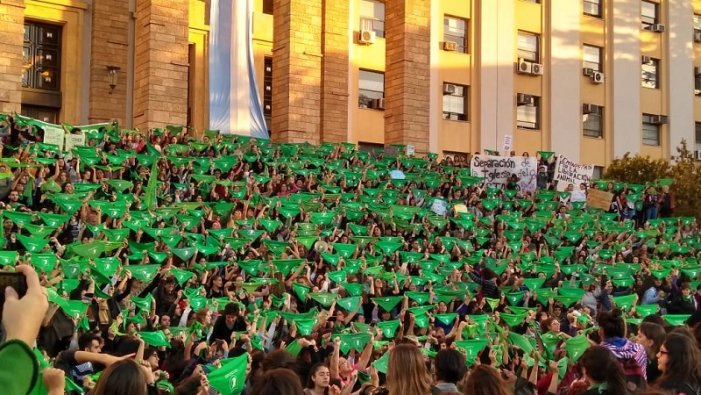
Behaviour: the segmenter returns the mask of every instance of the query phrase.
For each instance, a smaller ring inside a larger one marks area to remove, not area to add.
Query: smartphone
[[[27,291],[27,287],[26,278],[23,273],[0,272],[0,324],[2,321],[2,311],[4,306],[5,298],[5,288],[10,286],[16,291],[20,298],[24,296]]]

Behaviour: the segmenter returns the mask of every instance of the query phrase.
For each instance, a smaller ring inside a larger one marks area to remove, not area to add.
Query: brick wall
[[[322,57],[321,39],[322,29],[322,0],[274,0],[274,35],[275,39],[273,51],[273,96],[271,127],[272,140],[278,142],[307,142],[317,145],[320,141],[321,107],[321,79]]]
[[[428,153],[430,78],[430,0],[387,0],[385,16],[386,46],[385,101],[385,144],[414,144],[417,153]]]
[[[161,127],[167,124],[185,124],[187,120],[188,72],[188,0],[141,0],[137,2],[136,19],[135,71],[134,86],[134,126],[141,129]]]
[[[89,119],[90,123],[105,121],[116,119],[123,124],[126,118],[127,92],[128,88],[127,83],[128,52],[129,0],[93,0],[92,11],[91,51],[90,74],[90,100]],[[112,90],[109,85],[107,66],[119,66],[117,86]]]
[[[323,142],[345,142],[348,137],[348,106],[349,94],[348,90],[349,68],[349,62],[348,47],[349,43],[348,20],[349,0],[324,0],[323,17],[323,41],[322,80],[321,135]]]
[[[0,55],[0,100],[0,112],[20,112],[21,108],[21,76],[23,64],[24,0],[0,0]]]

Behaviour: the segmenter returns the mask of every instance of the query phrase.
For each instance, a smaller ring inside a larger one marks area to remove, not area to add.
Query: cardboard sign
[[[588,190],[587,199],[587,208],[598,208],[607,211],[610,209],[613,197],[612,193],[592,188]]]
[[[74,147],[79,146],[85,146],[86,140],[86,136],[83,132],[74,134],[68,133],[65,134],[65,151],[70,152]]]
[[[43,143],[48,144],[53,144],[58,146],[61,151],[63,151],[64,143],[64,129],[59,126],[51,125],[47,125],[43,127],[44,132],[44,136]]]
[[[507,157],[484,155],[474,155],[471,161],[471,172],[473,176],[484,177],[486,185],[503,187],[507,184],[510,177],[514,174],[519,178],[518,185],[521,190],[531,192],[535,190],[537,186],[536,178],[537,172],[537,160],[533,157],[523,157],[517,156],[511,157]]]
[[[571,161],[562,155],[558,155],[556,165],[554,176],[554,180],[558,181],[557,186],[557,191],[563,191],[567,189],[568,184],[573,184],[574,188],[578,189],[580,184],[584,183],[590,186],[590,182],[593,175],[594,165],[579,164]]]

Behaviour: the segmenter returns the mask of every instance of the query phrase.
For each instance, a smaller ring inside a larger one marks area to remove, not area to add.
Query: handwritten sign
[[[598,208],[607,211],[610,209],[613,197],[612,193],[592,188],[588,190],[587,197],[587,208]]]
[[[65,151],[70,152],[74,147],[79,146],[85,146],[86,140],[86,136],[83,132],[74,134],[68,133],[65,134]]]
[[[53,144],[58,146],[62,152],[64,145],[64,129],[59,126],[53,126],[48,123],[45,127],[43,125],[44,135],[43,143],[48,144]]]
[[[535,190],[537,185],[536,181],[537,169],[537,160],[532,157],[522,157],[518,156],[512,157],[507,157],[484,155],[476,155],[472,157],[471,166],[471,172],[473,176],[484,177],[486,185],[493,186],[503,187],[507,184],[510,177],[515,174],[519,179],[518,185],[521,190],[531,192]]]
[[[513,136],[511,135],[504,135],[503,144],[502,150],[508,153],[512,150],[513,146]]]
[[[573,184],[575,188],[578,188],[580,183],[590,184],[590,181],[593,175],[594,167],[593,165],[579,164],[568,159],[562,155],[558,155],[554,177],[554,181],[558,181],[557,188],[560,192],[566,190],[568,184]]]

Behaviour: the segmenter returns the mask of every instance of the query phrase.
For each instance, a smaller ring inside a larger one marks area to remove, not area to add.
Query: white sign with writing
[[[513,146],[513,136],[511,135],[505,135],[503,141],[503,151],[507,152],[508,153],[512,150]]]
[[[521,190],[531,192],[535,190],[537,186],[536,178],[537,172],[537,160],[533,157],[523,157],[517,156],[511,157],[507,157],[484,155],[476,155],[472,157],[471,166],[471,172],[473,176],[483,177],[486,185],[503,187],[507,184],[512,175],[518,176],[518,185]]]
[[[66,133],[65,136],[65,151],[70,152],[74,147],[79,146],[85,146],[86,138],[85,134],[81,132],[76,134]]]
[[[64,143],[64,129],[59,126],[52,125],[46,124],[48,125],[44,126],[43,125],[44,135],[43,143],[57,145],[61,151],[63,151]]]
[[[566,190],[568,184],[573,184],[574,188],[578,189],[580,184],[583,183],[589,185],[594,172],[594,165],[579,164],[568,159],[562,155],[558,155],[556,165],[554,176],[554,180],[558,181],[557,188],[560,192]]]

